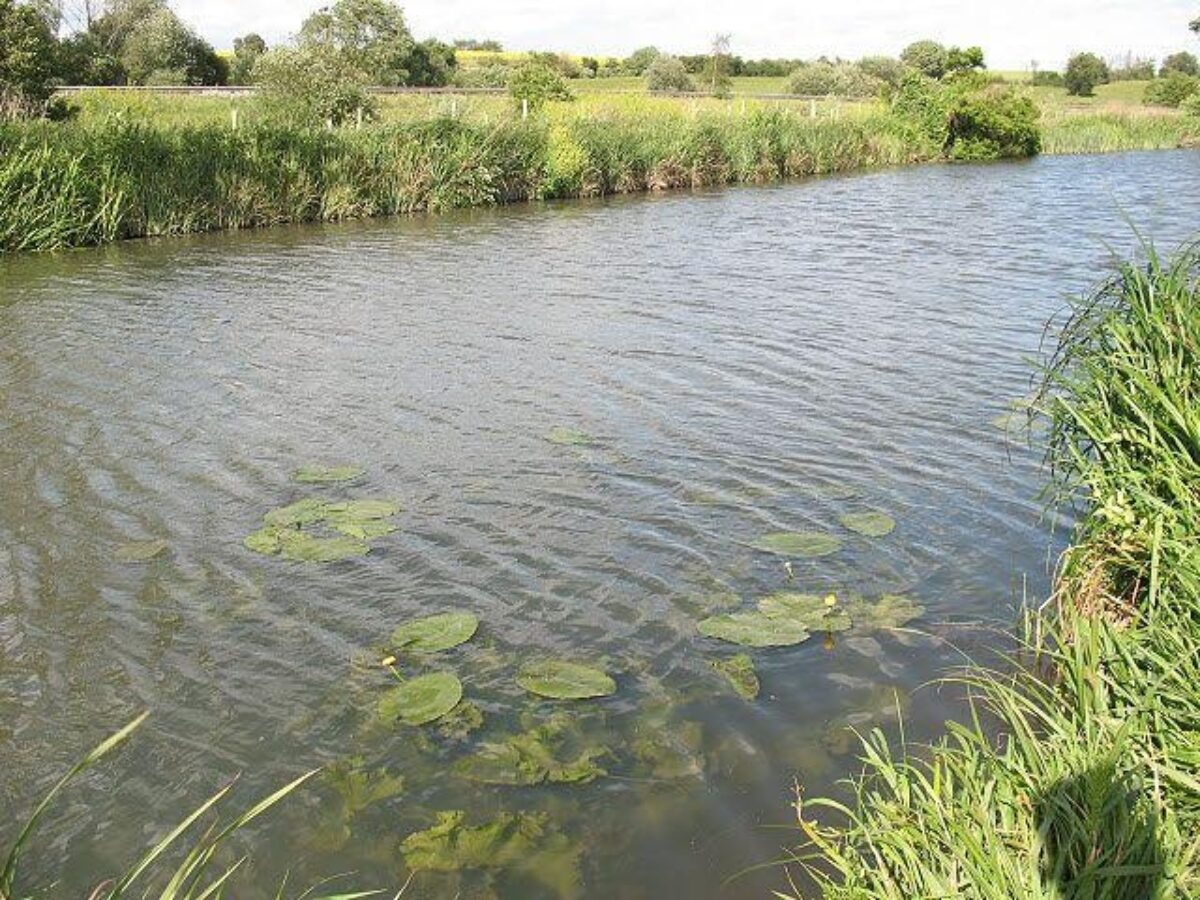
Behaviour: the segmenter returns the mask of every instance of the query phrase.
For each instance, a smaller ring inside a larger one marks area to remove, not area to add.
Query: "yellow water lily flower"
[[[824,598],[824,603],[826,607],[834,607],[837,603],[837,598],[835,594],[831,593]]]
[[[397,661],[396,656],[390,655],[381,660],[381,665],[385,667],[390,667],[395,665]]]

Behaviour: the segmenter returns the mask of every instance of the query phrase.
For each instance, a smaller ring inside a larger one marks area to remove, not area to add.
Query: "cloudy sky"
[[[804,58],[827,54],[852,58],[871,53],[894,53],[914,38],[927,36],[955,44],[981,44],[992,68],[1025,68],[1035,59],[1043,69],[1060,66],[1069,53],[1087,48],[1111,57],[1128,51],[1156,57],[1184,48],[1200,51],[1200,44],[1186,27],[1200,12],[1200,0],[741,0],[737,3],[706,0],[539,0],[401,0],[411,27],[417,36],[495,38],[511,49],[554,49],[601,55],[623,55],[648,43],[678,53],[701,52],[715,32],[731,33],[734,52],[746,57],[774,56]],[[286,40],[306,14],[331,0],[173,0],[176,9],[218,48],[229,48],[235,35],[256,30],[271,42]]]

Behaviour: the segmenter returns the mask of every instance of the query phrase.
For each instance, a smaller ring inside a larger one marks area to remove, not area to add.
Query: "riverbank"
[[[892,747],[876,732],[865,743],[865,774],[854,782],[850,805],[801,797],[796,810],[808,842],[795,856],[829,897],[898,898],[942,896],[973,898],[1059,897],[1126,898],[1193,897],[1200,891],[1200,518],[1200,254],[1194,247],[1171,259],[1125,264],[1114,279],[1076,307],[1047,372],[1035,412],[1049,427],[1049,455],[1060,502],[1086,505],[1047,612],[1027,619],[1026,655],[1009,675],[973,670],[951,680],[972,694],[980,719],[948,726],[948,735],[928,751]]]
[[[569,104],[530,118],[429,110],[421,117],[333,131],[293,129],[262,124],[233,128],[230,122],[164,125],[119,116],[64,123],[30,123],[0,126],[0,251],[51,250],[132,238],[316,221],[333,221],[503,203],[781,180],[939,160],[944,148],[916,125],[875,104],[813,110],[766,105],[705,107],[663,99],[626,101],[612,107],[575,109]],[[1056,153],[1176,147],[1195,141],[1200,125],[1180,117],[1088,114],[1055,117],[1043,130],[1043,144]]]

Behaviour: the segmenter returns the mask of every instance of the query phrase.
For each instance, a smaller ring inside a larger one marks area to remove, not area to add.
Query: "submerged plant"
[[[752,661],[747,654],[739,654],[732,657],[713,660],[709,664],[715,671],[724,676],[737,693],[746,700],[753,700],[757,698],[760,690],[760,683]]]
[[[113,555],[120,563],[138,563],[149,562],[168,553],[170,549],[170,545],[166,540],[158,539],[128,542],[117,547]]]
[[[520,734],[482,744],[476,753],[459,761],[454,767],[456,772],[469,780],[492,784],[531,785],[546,783],[585,784],[608,773],[597,762],[612,754],[607,746],[587,744],[571,720],[560,714],[552,717],[546,722]]]
[[[358,466],[350,465],[342,465],[338,466],[303,466],[293,472],[292,479],[298,483],[312,484],[341,483],[358,479],[366,473],[366,469]]]

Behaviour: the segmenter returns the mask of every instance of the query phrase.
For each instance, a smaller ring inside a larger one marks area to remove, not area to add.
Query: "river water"
[[[1021,603],[1043,598],[1063,535],[1044,514],[1039,454],[996,422],[1028,389],[1045,322],[1137,241],[1130,224],[1167,247],[1196,227],[1200,153],[1038,159],[1024,164],[912,168],[769,187],[476,211],[433,217],[168,240],[0,261],[0,845],[60,773],[106,735],[145,709],[152,715],[130,743],[67,791],[32,843],[25,877],[70,898],[85,892],[236,774],[230,811],[313,766],[333,767],[258,823],[239,846],[254,853],[237,897],[267,897],[287,869],[294,885],[353,871],[341,884],[398,888],[409,877],[402,840],[454,809],[473,827],[510,812],[532,814],[486,868],[417,875],[405,897],[760,897],[786,883],[779,867],[744,873],[798,842],[788,816],[793,783],[819,793],[857,769],[850,726],[929,737],[960,707],[929,679],[1002,643]],[[867,596],[902,592],[924,609],[904,630],[818,636],[795,647],[750,651],[763,688],[757,701],[742,700],[708,664],[739,649],[698,635],[699,619],[780,589]],[[397,624],[449,609],[476,613],[477,636],[426,664],[458,673],[484,724],[464,738],[375,720],[391,677],[378,663]],[[368,556],[318,565],[253,554],[242,543],[268,510],[304,498],[395,498],[404,508]],[[571,746],[604,745],[606,776],[587,784],[489,785],[466,780],[454,766],[480,746],[550,721],[566,725]],[[513,682],[521,665],[548,656],[601,666],[617,678],[614,696],[575,703],[536,700]],[[832,556],[786,560],[751,547],[764,532],[825,531],[844,541]],[[297,466],[339,462],[367,470],[351,484],[305,487],[290,478]],[[883,509],[898,525],[886,538],[863,538],[838,524],[844,512]],[[123,561],[125,543],[161,539],[168,549],[147,563]],[[555,428],[586,433],[587,444],[546,440]]]

